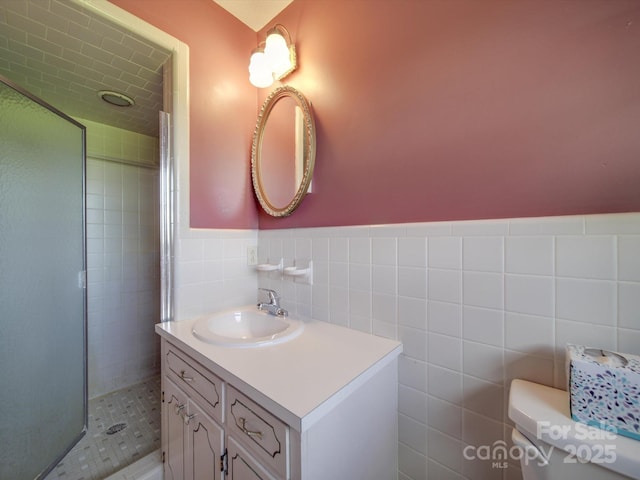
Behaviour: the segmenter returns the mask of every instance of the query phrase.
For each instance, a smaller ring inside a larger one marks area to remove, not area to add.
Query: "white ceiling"
[[[294,0],[212,0],[255,31],[259,31],[279,13]]]

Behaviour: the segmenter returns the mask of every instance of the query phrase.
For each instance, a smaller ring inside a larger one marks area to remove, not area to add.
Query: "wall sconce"
[[[265,42],[260,43],[258,47],[252,51],[249,67],[249,79],[251,84],[259,88],[265,88],[271,86],[275,80],[279,80],[285,77],[294,71],[297,65],[295,46],[291,41],[290,34],[284,26],[279,24],[268,30]]]

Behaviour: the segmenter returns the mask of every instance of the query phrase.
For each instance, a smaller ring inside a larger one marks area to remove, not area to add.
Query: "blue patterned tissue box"
[[[640,441],[640,360],[639,356],[568,344],[566,348],[569,375],[570,407],[572,419],[592,426],[605,429]]]

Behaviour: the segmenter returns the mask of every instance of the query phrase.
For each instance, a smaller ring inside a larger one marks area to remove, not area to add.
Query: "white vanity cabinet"
[[[397,359],[402,346],[397,342],[318,322],[308,323],[300,337],[278,346],[246,349],[223,348],[197,340],[191,332],[193,322],[182,321],[156,325],[156,331],[162,336],[163,424],[162,444],[165,480],[227,479],[232,480],[392,480],[397,478]]]
[[[227,472],[232,480],[271,480],[291,478],[289,472],[289,427],[232,387],[227,385],[197,362],[173,345],[164,340],[162,349],[163,355],[163,386],[162,390],[163,450],[165,480],[222,480]],[[226,425],[228,446],[225,450],[225,429],[222,425]]]

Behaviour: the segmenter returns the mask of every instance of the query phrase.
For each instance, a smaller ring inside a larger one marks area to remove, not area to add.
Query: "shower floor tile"
[[[160,377],[157,376],[135,385],[96,398],[89,401],[88,431],[81,441],[71,450],[46,478],[46,480],[101,480],[128,465],[139,460],[160,447],[160,394],[161,390]]]

